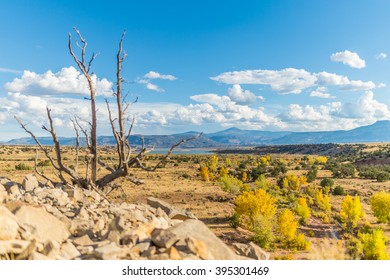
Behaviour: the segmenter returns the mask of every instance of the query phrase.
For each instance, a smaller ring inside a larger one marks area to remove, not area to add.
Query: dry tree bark
[[[31,136],[48,159],[53,167],[57,172],[57,176],[63,184],[76,185],[83,188],[92,188],[100,192],[104,187],[120,177],[125,177],[134,184],[141,184],[144,182],[135,177],[129,177],[129,168],[136,167],[149,171],[154,171],[164,163],[175,148],[184,143],[195,139],[201,136],[201,134],[180,141],[172,146],[168,152],[155,166],[147,168],[142,164],[141,159],[145,153],[151,152],[143,146],[137,153],[133,155],[133,150],[129,141],[132,130],[134,125],[135,119],[126,118],[126,113],[130,106],[138,101],[138,98],[130,103],[126,101],[127,95],[122,95],[122,85],[124,81],[121,75],[123,61],[126,59],[126,54],[123,50],[123,40],[126,32],[123,33],[119,42],[119,48],[116,57],[116,90],[112,93],[116,100],[117,117],[114,118],[108,99],[106,99],[106,103],[112,132],[116,143],[116,150],[118,157],[118,162],[110,166],[102,161],[98,156],[97,133],[96,100],[96,90],[93,83],[90,72],[92,64],[97,55],[94,52],[90,59],[87,63],[85,59],[87,42],[76,28],[73,28],[81,42],[81,46],[75,42],[81,50],[80,58],[75,54],[72,47],[72,37],[69,33],[68,49],[71,55],[86,79],[88,84],[91,113],[91,120],[88,122],[89,130],[82,126],[77,115],[72,121],[76,136],[76,147],[75,166],[72,168],[64,164],[62,154],[61,147],[54,127],[50,109],[47,107],[47,116],[49,123],[49,127],[42,126],[43,129],[50,133],[54,144],[55,156],[51,156],[49,148],[42,145],[34,134],[15,116],[15,118],[22,128]],[[79,130],[84,135],[88,152],[86,163],[85,176],[78,174],[80,146]],[[97,179],[98,165],[110,172]],[[36,173],[49,180],[49,178],[41,173],[37,167],[37,157],[36,155],[35,166]],[[126,121],[130,122],[126,128]]]

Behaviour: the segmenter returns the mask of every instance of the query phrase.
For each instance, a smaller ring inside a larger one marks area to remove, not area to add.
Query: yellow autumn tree
[[[307,199],[302,197],[297,199],[296,206],[295,210],[300,219],[301,224],[306,224],[311,215],[311,212],[306,200]]]
[[[277,223],[277,228],[282,241],[287,243],[293,240],[296,236],[297,231],[298,223],[295,218],[294,215],[290,209],[284,209],[279,213]]]
[[[387,239],[383,234],[382,229],[376,229],[371,232],[367,233],[359,233],[358,236],[359,241],[361,244],[362,258],[368,260],[388,260],[389,258],[387,251],[386,243]]]
[[[358,196],[353,197],[349,195],[347,195],[344,199],[341,205],[340,216],[340,220],[341,220],[343,224],[343,228],[348,230],[352,228],[356,228],[359,221],[363,218],[365,213],[364,212],[360,201],[360,197]]]
[[[202,180],[208,182],[210,180],[209,175],[209,170],[207,166],[202,166],[200,170],[200,173]]]
[[[276,204],[275,206],[276,199],[274,198],[263,189],[259,189],[254,191],[248,191],[243,193],[236,198],[235,201],[236,206],[235,211],[241,218],[241,222],[244,226],[250,230],[253,230],[257,226],[259,226],[258,222],[264,218],[268,219],[272,219],[276,213]]]
[[[375,217],[376,217],[378,222],[381,223],[390,223],[390,193],[387,193],[383,191],[380,192],[372,195],[370,199],[371,208]]]

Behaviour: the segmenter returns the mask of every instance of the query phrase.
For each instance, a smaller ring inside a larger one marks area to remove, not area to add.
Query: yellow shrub
[[[300,221],[302,224],[306,224],[307,220],[310,218],[311,214],[311,212],[306,200],[306,198],[298,198],[297,203],[296,201],[296,206],[295,210],[298,216],[300,217]]]
[[[240,217],[242,225],[251,230],[258,227],[262,225],[258,223],[263,219],[269,220],[272,219],[276,212],[276,207],[275,205],[276,199],[274,198],[263,189],[257,189],[259,190],[245,192],[238,196],[235,200],[236,206],[235,211]]]
[[[238,194],[244,191],[246,188],[242,181],[237,178],[233,176],[227,175],[221,177],[220,180],[222,184],[222,189],[227,192],[234,194]]]
[[[213,155],[209,160],[208,165],[208,167],[211,172],[215,172],[217,167],[218,163],[219,160],[217,156]]]
[[[372,195],[370,200],[371,206],[371,208],[375,217],[377,218],[378,222],[383,223],[387,222],[390,223],[390,193],[387,193],[383,191]]]
[[[269,186],[270,185],[266,179],[265,175],[264,174],[260,174],[258,178],[257,178],[255,182],[255,186],[258,188],[263,188],[261,189],[267,190]]]
[[[317,189],[315,193],[315,195],[314,200],[316,205],[322,210],[327,211],[325,212],[329,212],[331,211],[330,196],[328,195],[323,195],[322,191]]]
[[[281,238],[284,242],[289,242],[295,238],[297,230],[298,224],[291,210],[287,209],[284,209],[279,213],[277,223],[277,228]]]
[[[328,160],[329,159],[325,156],[319,156],[315,159],[315,163],[320,164],[326,164]]]
[[[228,175],[229,172],[227,168],[223,167],[222,166],[219,173],[220,175],[220,177],[224,177],[224,176]]]
[[[279,183],[279,186],[286,189],[299,190],[301,186],[307,184],[307,180],[306,176],[302,175],[303,176],[297,176],[293,174],[289,174],[285,176],[284,176]]]
[[[202,166],[200,172],[200,173],[202,180],[206,181],[207,183],[210,180],[209,175],[209,170],[207,166]]]
[[[386,244],[387,238],[383,235],[383,231],[381,229],[377,229],[369,233],[359,233],[358,236],[359,241],[361,242],[363,259],[370,260],[388,260],[389,256],[387,252]]]
[[[341,206],[340,215],[340,220],[344,223],[343,227],[346,229],[353,228],[357,227],[357,223],[364,217],[364,214],[362,206],[360,201],[360,197],[358,196],[353,197],[349,195],[347,195],[344,199]]]
[[[244,172],[242,174],[242,181],[245,182],[247,181],[247,174],[248,173]]]

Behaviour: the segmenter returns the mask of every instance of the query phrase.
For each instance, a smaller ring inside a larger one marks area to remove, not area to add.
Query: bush
[[[372,195],[370,199],[371,208],[375,217],[376,217],[378,222],[381,223],[390,223],[390,193],[387,193],[383,191]]]
[[[287,242],[287,243],[291,241],[295,238],[297,230],[298,224],[292,212],[288,209],[284,209],[279,213],[277,221],[277,226],[278,232],[283,242]]]
[[[51,166],[50,160],[45,160],[40,162],[36,165],[39,167],[47,167]]]
[[[306,198],[298,198],[295,210],[297,214],[300,218],[300,223],[304,225],[308,222],[307,221],[310,217],[311,216],[310,209],[307,204]]]
[[[298,250],[303,250],[307,251],[309,250],[311,245],[310,241],[306,240],[304,234],[300,233],[290,242],[290,248]]]
[[[221,176],[220,180],[222,184],[222,190],[233,194],[238,194],[242,192],[245,188],[245,186],[243,182],[237,178],[234,177],[230,175],[227,175],[222,177]]]
[[[255,184],[256,188],[260,188],[266,190],[269,188],[270,184],[268,183],[264,174],[262,174],[256,179]]]
[[[273,228],[272,221],[269,219],[264,218],[266,217],[262,217],[258,219],[259,225],[254,228],[254,236],[252,237],[252,241],[262,248],[267,249],[269,249],[271,244],[274,240]]]
[[[383,233],[382,229],[377,229],[369,233],[359,233],[358,236],[359,241],[361,244],[362,258],[368,260],[388,260],[389,256],[386,250],[386,242],[387,240]]]
[[[346,193],[344,189],[344,188],[339,185],[335,187],[332,193],[334,194],[332,195],[345,195]]]
[[[15,169],[18,170],[29,170],[33,169],[29,166],[23,163],[19,163],[21,164],[15,165]]]
[[[285,189],[298,190],[299,190],[301,186],[306,184],[307,182],[307,178],[304,176],[298,176],[291,174],[285,176],[280,178],[278,181],[278,186]]]
[[[319,209],[324,210],[322,211],[330,212],[331,210],[330,198],[329,195],[323,195],[322,191],[317,189],[315,193],[315,199],[314,197],[315,203]]]
[[[355,228],[357,227],[357,223],[364,217],[364,214],[362,206],[360,201],[360,197],[358,196],[353,197],[349,195],[347,195],[344,199],[341,206],[340,215],[340,219],[343,224],[343,228],[348,230],[351,228]]]
[[[307,179],[307,183],[308,181],[309,183],[314,182],[317,177],[318,171],[318,167],[316,165],[312,165],[311,169],[310,169],[306,175]]]
[[[209,170],[207,166],[202,166],[200,172],[202,180],[208,182],[210,180],[209,175]]]
[[[238,196],[235,200],[236,207],[234,212],[240,215],[240,223],[250,230],[253,230],[257,227],[261,227],[261,221],[266,221],[271,220],[274,216],[276,212],[276,204],[275,206],[276,199],[274,198],[263,189],[257,189],[259,190],[245,192]]]
[[[325,179],[321,180],[320,184],[323,189],[329,188],[329,190],[331,190],[334,184],[334,180],[330,178],[323,178]]]

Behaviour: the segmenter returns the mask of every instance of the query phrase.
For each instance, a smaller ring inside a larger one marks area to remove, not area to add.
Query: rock
[[[0,205],[0,240],[8,240],[15,239],[18,233],[18,231],[19,227],[16,221],[16,217],[6,208],[4,206]]]
[[[205,245],[207,249],[212,255],[216,260],[229,260],[242,259],[242,257],[236,255],[232,249],[231,249],[225,244],[217,237],[209,229],[205,224],[198,220],[189,219],[165,230],[171,232],[175,234],[180,238],[181,242],[185,240],[190,237],[202,241]]]
[[[0,186],[0,203],[3,203],[7,201],[9,197],[8,198],[8,194],[6,189],[1,183]]]
[[[64,206],[68,204],[70,202],[68,197],[67,193],[61,190],[62,189],[52,188],[46,188],[40,191],[35,191],[35,189],[34,188],[34,192],[38,198],[42,199],[42,200],[46,199],[52,200],[56,206]]]
[[[187,246],[190,250],[192,252],[199,257],[204,260],[212,260],[215,258],[214,257],[203,241],[196,239],[191,236],[185,239]]]
[[[269,260],[270,254],[252,242],[248,243],[250,244],[234,243],[232,244],[236,250],[237,250],[240,255],[245,256],[252,259],[261,260]]]
[[[35,251],[33,252],[31,253],[33,254],[31,254],[29,259],[32,260],[52,260],[52,259],[46,256],[45,255]]]
[[[70,200],[74,202],[79,202],[84,203],[87,201],[86,196],[81,188],[75,187],[76,188],[72,188],[66,187],[68,188],[64,188],[64,190],[67,194]]]
[[[151,239],[154,244],[161,248],[169,248],[181,239],[176,234],[169,230],[157,229],[156,229],[152,232],[151,237]]]
[[[143,253],[149,249],[151,245],[151,243],[149,242],[142,242],[137,244],[131,249],[135,249],[134,250],[139,252],[139,254]]]
[[[58,242],[54,241],[48,241],[44,246],[42,253],[43,254],[51,259],[60,259],[60,250],[61,246]]]
[[[160,208],[167,214],[170,219],[177,219],[182,220],[193,219],[197,219],[195,215],[188,211],[187,210],[179,209],[166,202],[153,197],[149,197],[148,199],[147,197],[147,204],[152,207],[157,209]]]
[[[37,179],[34,174],[28,174],[24,179],[22,183],[22,186],[25,191],[32,191],[39,186],[39,184]]]
[[[68,260],[74,259],[80,256],[80,253],[78,249],[74,246],[70,240],[67,240],[67,242],[63,243],[61,247],[61,250],[60,255],[63,259]]]
[[[32,230],[32,234],[40,241],[44,243],[51,241],[56,241],[59,243],[61,243],[68,238],[70,234],[64,223],[54,216],[45,211],[43,208],[39,208],[30,206],[22,206],[14,211],[15,215],[17,219],[18,224],[21,225],[26,226]]]
[[[93,199],[95,203],[96,202],[100,202],[101,200],[101,196],[97,191],[93,190],[89,191],[90,190],[85,190],[84,192],[86,196]]]
[[[117,246],[115,243],[112,242],[104,246],[97,248],[94,252],[97,257],[104,260],[111,260],[120,259],[120,258],[125,256],[126,255],[126,251],[123,249]]]
[[[3,255],[3,256],[7,254],[9,255],[12,254],[20,254],[26,250],[30,244],[31,243],[30,241],[22,240],[8,240],[6,241],[0,240],[0,256]]]
[[[19,187],[16,183],[10,182],[13,184],[5,185],[5,186],[9,195],[14,198],[14,199],[19,198],[22,196],[22,192],[20,191]]]
[[[168,254],[170,260],[181,260],[182,258],[181,256],[175,247],[169,247],[171,248],[167,249],[166,253]]]
[[[15,220],[5,216],[1,216],[1,213],[0,215],[0,240],[8,240],[15,239],[18,234],[18,230],[19,228],[18,224]]]
[[[74,239],[73,242],[73,244],[82,246],[90,246],[94,244],[94,243],[87,234],[84,235]]]

